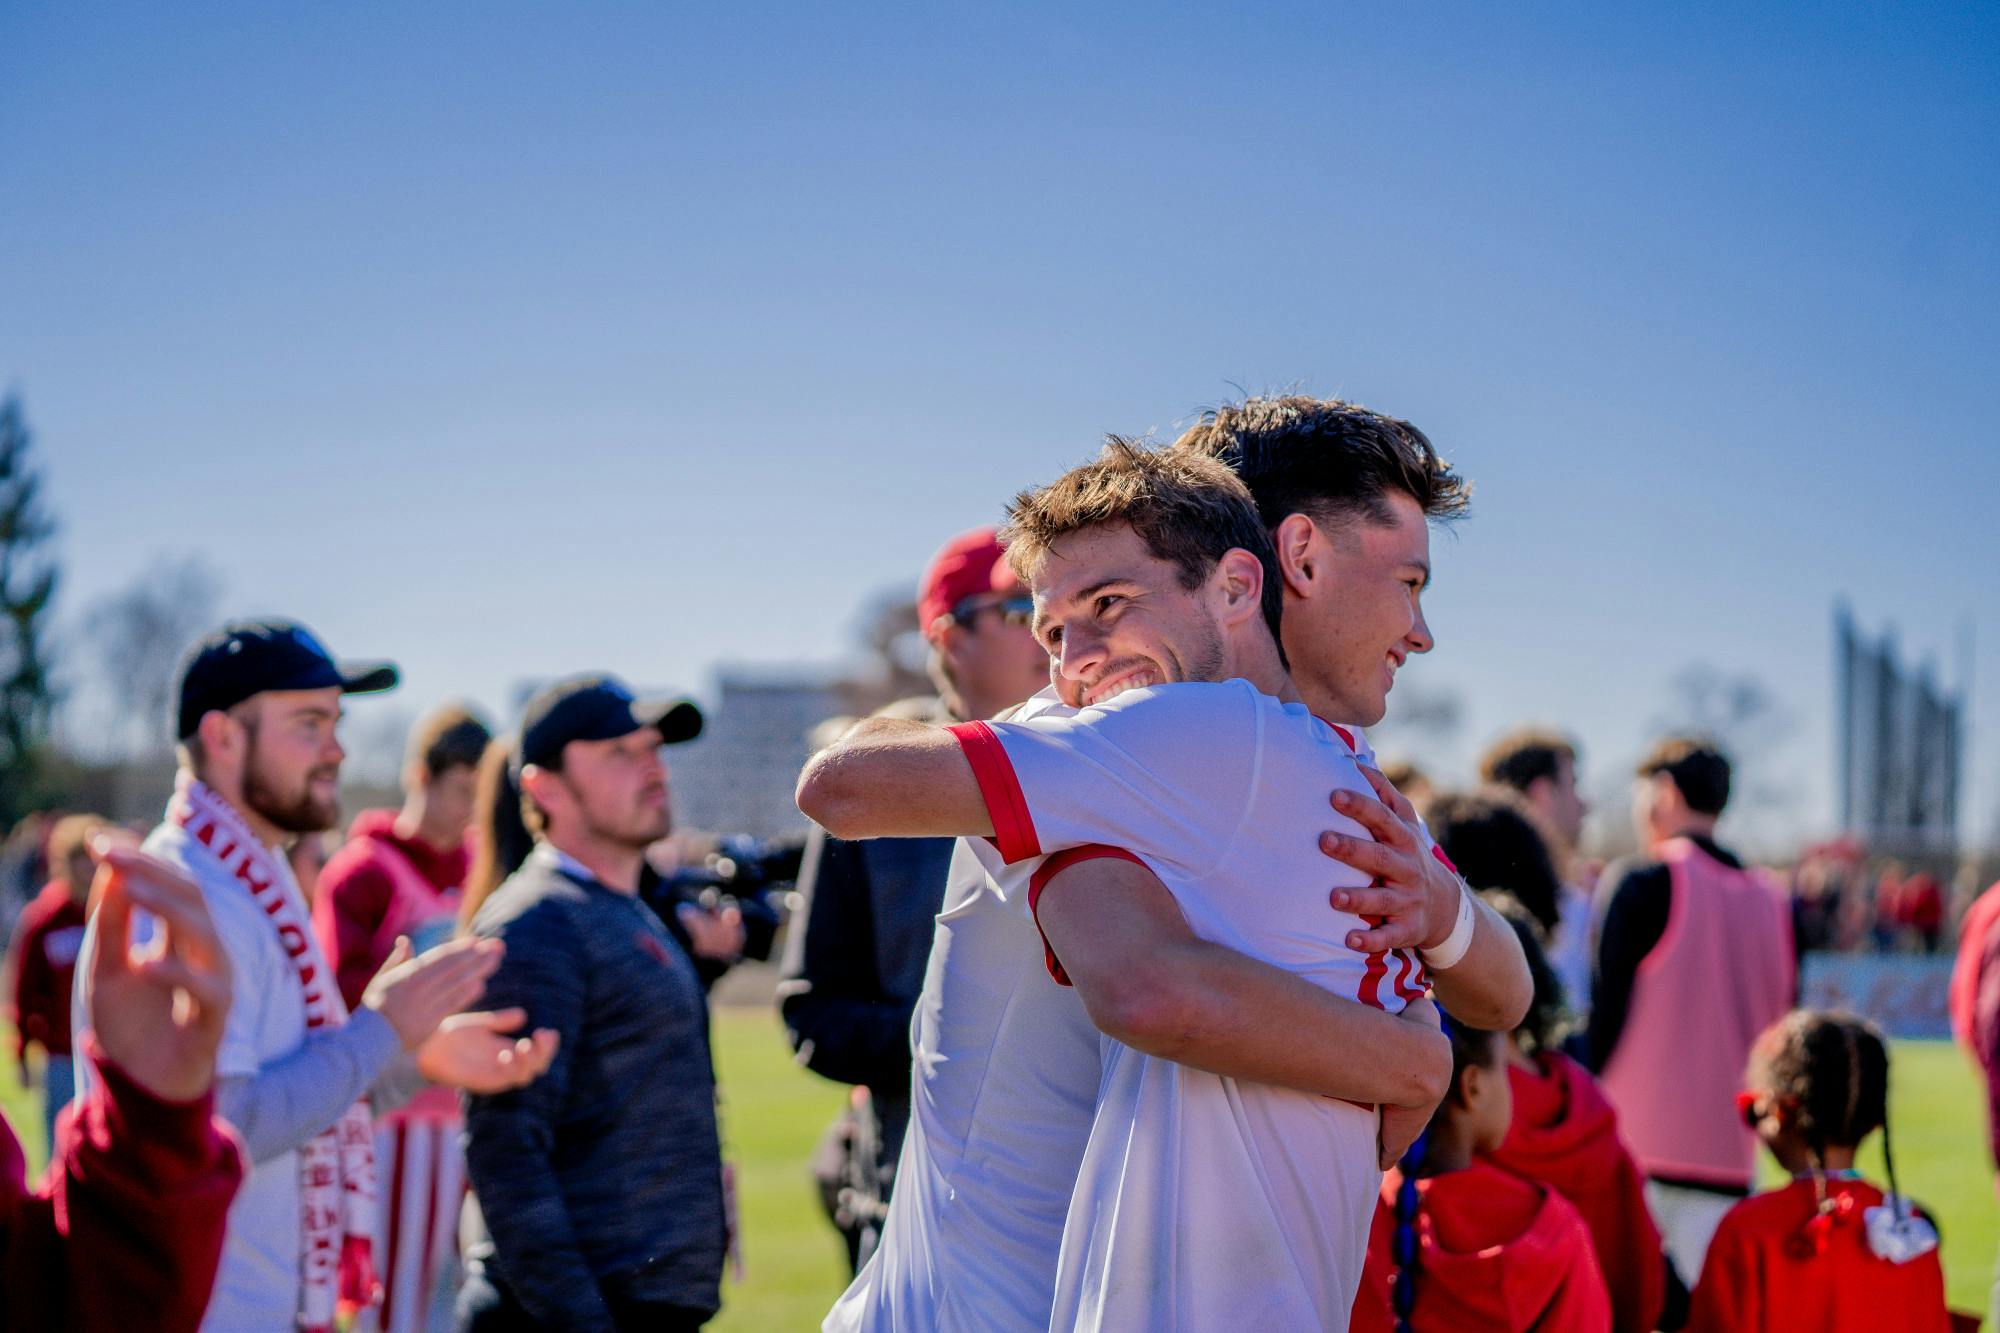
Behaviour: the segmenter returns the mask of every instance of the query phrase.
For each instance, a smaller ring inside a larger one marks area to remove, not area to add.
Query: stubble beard
[[[300,778],[297,790],[284,792],[259,763],[259,752],[253,741],[246,759],[243,781],[243,799],[249,809],[286,833],[303,834],[327,831],[335,827],[339,819],[338,799],[324,800],[314,795],[310,784],[315,778],[328,775],[325,768],[310,769]],[[335,767],[331,775],[337,777],[338,771]]]

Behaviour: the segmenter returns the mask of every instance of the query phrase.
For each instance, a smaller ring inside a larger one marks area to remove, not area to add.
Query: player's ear
[[[1252,553],[1242,548],[1233,548],[1223,554],[1218,562],[1216,577],[1227,617],[1231,620],[1260,613],[1264,574],[1262,562]]]
[[[1284,519],[1273,533],[1278,575],[1287,590],[1299,596],[1306,596],[1319,571],[1313,555],[1313,546],[1317,528],[1313,520],[1305,514],[1295,512]]]

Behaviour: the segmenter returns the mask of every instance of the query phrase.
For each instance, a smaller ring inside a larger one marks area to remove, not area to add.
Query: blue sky
[[[229,608],[298,614],[342,652],[398,656],[411,708],[455,692],[501,707],[516,679],[590,666],[697,687],[716,661],[824,660],[847,651],[858,603],[1018,490],[1086,456],[1103,430],[1163,432],[1241,386],[1337,393],[1416,420],[1477,483],[1476,512],[1439,550],[1438,652],[1407,679],[1465,697],[1465,732],[1443,769],[1511,720],[1539,717],[1578,730],[1600,778],[1626,765],[1687,661],[1760,674],[1799,721],[1784,763],[1806,826],[1830,819],[1830,608],[1836,596],[1949,668],[1960,624],[2000,653],[1992,499],[2000,484],[2000,15],[1974,7],[1534,6],[908,9],[738,6],[686,14],[651,5],[70,6],[26,2],[0,13],[0,378],[23,391],[62,520],[71,615],[164,555],[201,551],[226,580]],[[2000,676],[1976,683],[1969,824],[1988,833],[2000,802]]]

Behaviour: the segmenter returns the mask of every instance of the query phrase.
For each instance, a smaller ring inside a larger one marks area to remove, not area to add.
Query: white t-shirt
[[[1318,831],[1348,825],[1325,802],[1335,785],[1366,791],[1349,737],[1239,681],[1131,692],[1081,715],[1041,695],[1007,723],[958,729],[993,810],[996,838],[961,844],[915,1026],[916,1068],[912,1120],[881,1249],[827,1320],[827,1329],[1023,1329],[1056,1326],[1200,1327],[1207,1309],[1242,1317],[1246,1277],[1269,1294],[1268,1308],[1337,1328],[1351,1303],[1376,1186],[1374,1114],[1360,1107],[1205,1076],[1100,1039],[1068,987],[1052,987],[1028,904],[1054,866],[1042,853],[1108,841],[1138,854],[1173,890],[1196,933],[1396,1009],[1422,985],[1414,960],[1353,955],[1341,942],[1357,920],[1330,908],[1327,892],[1364,879],[1317,851]],[[1230,1236],[1211,1265],[1174,1250],[1194,1225]],[[1053,1290],[1061,1220],[1063,1289]]]
[[[217,1053],[216,1078],[251,1077],[264,1065],[293,1052],[303,1044],[306,1032],[302,995],[296,971],[271,926],[248,892],[234,881],[216,876],[214,858],[187,855],[190,834],[170,821],[154,829],[142,850],[184,870],[196,880],[231,968],[233,997]],[[253,1329],[284,1330],[294,1326],[299,1300],[301,1233],[297,1152],[287,1151],[249,1168],[229,1210],[225,1248],[202,1329],[222,1333]],[[73,1028],[86,1028],[88,956],[73,991]],[[270,858],[289,894],[298,897],[301,918],[308,917],[284,856]],[[97,947],[94,919],[85,942],[86,956]],[[88,1074],[88,1061],[79,1061],[80,1096]]]

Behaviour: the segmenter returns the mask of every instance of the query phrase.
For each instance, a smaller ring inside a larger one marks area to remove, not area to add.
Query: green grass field
[[[711,1326],[722,1333],[813,1328],[845,1283],[844,1254],[818,1208],[805,1165],[812,1147],[840,1103],[842,1090],[794,1066],[774,1014],[761,1009],[724,1008],[716,1016],[715,1039],[730,1154],[736,1163],[746,1274],[743,1283],[725,1282],[723,1315]],[[1902,1042],[1895,1048],[1892,1121],[1902,1185],[1937,1215],[1944,1235],[1944,1260],[1952,1305],[1968,1311],[1984,1311],[2000,1229],[1983,1121],[1983,1099],[1964,1056],[1945,1042]],[[0,1072],[0,1105],[40,1168],[39,1112],[8,1071]],[[1871,1178],[1882,1181],[1879,1135],[1863,1163]]]

